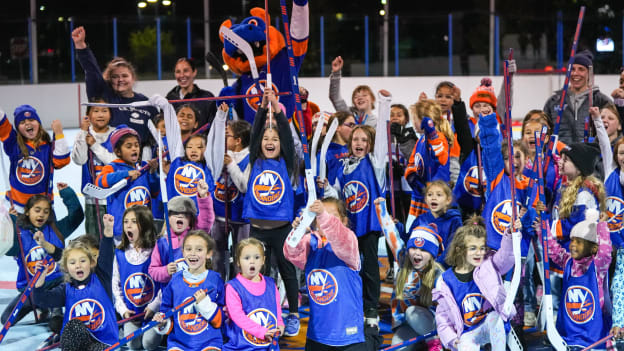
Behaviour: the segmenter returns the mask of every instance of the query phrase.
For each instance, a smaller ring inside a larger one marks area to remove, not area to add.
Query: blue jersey
[[[173,330],[168,337],[167,346],[169,350],[182,350],[186,351],[199,350],[220,350],[223,342],[221,333],[221,329],[215,329],[208,320],[214,316],[202,316],[197,310],[193,302],[173,315]],[[207,296],[219,306],[216,313],[224,306],[224,284],[218,273],[209,270],[205,279],[198,283],[189,283],[184,279],[183,272],[179,272],[174,275],[162,294],[161,312],[165,312],[191,298],[198,289],[203,289],[207,291]]]
[[[84,189],[85,185],[89,183],[95,184],[95,180],[101,172],[105,164],[96,157],[93,153],[89,151],[88,154],[88,159],[86,163],[82,165],[82,180],[81,189]],[[105,142],[100,145],[112,154],[113,151],[113,146],[111,145],[110,138],[111,132]],[[91,163],[93,166],[93,174],[91,171]]]
[[[149,265],[151,261],[151,257],[141,264],[137,265],[129,263],[125,256],[125,252],[121,250],[117,249],[115,253],[119,270],[120,287],[122,292],[125,305],[128,309],[137,313],[142,312],[149,303],[153,301],[160,289],[160,284],[156,283],[148,274]]]
[[[287,171],[286,164],[283,158],[277,160],[260,158],[255,161],[248,181],[247,192],[244,202],[243,218],[283,221],[292,222],[294,216],[293,212],[294,200],[294,192]]]
[[[327,179],[330,184],[334,184],[338,174],[342,171],[343,167],[343,163],[344,159],[348,157],[349,153],[347,145],[341,145],[337,143],[331,142],[328,147],[325,162],[326,160],[327,166],[326,168],[327,172]]]
[[[63,277],[59,265],[52,258],[43,247],[40,246],[33,238],[33,232],[27,229],[20,229],[21,233],[21,239],[24,252],[24,257],[26,261],[26,267],[19,256],[15,258],[18,264],[18,273],[16,283],[17,290],[25,288],[31,278],[32,279],[36,271],[35,268],[37,262],[45,260],[50,262],[45,281],[48,282]],[[64,242],[61,241],[49,225],[45,225],[43,228],[39,229],[44,235],[45,240],[59,248],[64,248]],[[26,270],[28,273],[28,279],[26,275]]]
[[[482,187],[479,184],[479,175],[477,155],[474,149],[461,166],[459,176],[453,191],[453,197],[456,201],[458,205],[465,209],[476,211],[480,210],[482,203],[482,189],[484,192],[487,187],[487,181],[485,173],[482,169],[481,180]]]
[[[96,274],[91,274],[89,282],[83,289],[79,289],[68,283],[65,286],[65,292],[66,296],[63,326],[65,326],[69,320],[78,319],[85,325],[95,339],[105,344],[110,345],[118,341],[119,335],[114,306],[110,298]]]
[[[168,239],[165,235],[157,240],[156,248],[159,252],[162,264],[165,265],[175,260],[177,268],[177,271],[183,271],[188,269],[188,265],[183,257],[182,248],[180,247],[173,249],[173,253],[174,257],[172,258],[169,257],[169,244]]]
[[[442,275],[444,281],[450,289],[453,294],[456,303],[461,313],[464,325],[464,333],[477,328],[483,323],[487,314],[491,309],[491,305],[487,301],[474,281],[464,282],[458,281],[452,268],[445,271]]]
[[[242,217],[245,193],[240,192],[240,191],[228,176],[227,189],[229,207],[228,208],[228,219],[234,222],[246,222]],[[211,193],[213,200],[213,205],[215,216],[225,218],[225,187],[226,189],[225,180],[225,170],[215,182],[215,189]],[[249,161],[249,155],[248,155],[237,164],[241,170],[245,170],[247,168]]]
[[[562,337],[569,346],[573,346],[586,347],[607,335],[611,326],[611,319],[609,314],[603,312],[600,306],[599,295],[599,289],[594,262],[592,261],[587,271],[581,277],[572,277],[571,270],[573,260],[569,259],[566,264],[563,278],[562,295],[558,312],[556,327]],[[604,290],[606,296],[609,290]],[[607,278],[604,282],[608,282]]]
[[[198,208],[197,197],[197,185],[200,180],[204,180],[208,184],[210,193],[214,190],[214,181],[211,172],[205,164],[186,160],[178,156],[171,164],[167,177],[167,194],[170,199],[176,196],[185,196],[194,200],[197,208]]]
[[[252,320],[261,325],[269,330],[277,328],[278,319],[275,293],[276,287],[274,280],[269,277],[263,277],[265,284],[265,290],[263,295],[258,296],[250,294],[237,277],[227,283],[238,293],[241,301],[243,312]],[[252,350],[269,350],[271,346],[271,342],[260,339],[254,336],[242,329],[230,320],[227,326],[227,334],[230,340],[224,345],[223,350],[251,351]],[[279,350],[279,345],[275,350]]]
[[[349,217],[349,221],[353,230],[358,237],[373,231],[382,231],[373,204],[374,199],[381,197],[383,193],[377,181],[372,163],[369,154],[360,160],[355,170],[346,175],[343,171],[338,174],[338,181],[342,188],[342,198],[345,202]]]
[[[624,192],[620,183],[619,175],[621,170],[617,167],[608,177],[605,182],[605,186],[607,195],[606,204],[606,212],[609,218],[607,221],[613,246],[618,247],[622,247],[624,244],[624,226],[623,228],[624,220]]]
[[[310,251],[305,268],[306,284],[310,298],[310,317],[307,334],[307,338],[323,344],[334,346],[341,346],[364,342],[364,336],[362,323],[363,315],[362,282],[358,271],[353,270],[337,257],[329,243],[321,248],[318,247],[318,238],[312,234],[310,238]]]

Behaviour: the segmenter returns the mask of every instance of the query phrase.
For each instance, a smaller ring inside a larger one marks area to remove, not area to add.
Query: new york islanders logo
[[[463,317],[464,323],[468,326],[472,326],[477,324],[483,320],[486,315],[483,310],[483,306],[484,298],[482,294],[476,293],[472,293],[466,295],[462,301],[462,305]]]
[[[215,184],[214,197],[216,200],[221,202],[225,202],[225,196],[226,192],[225,191],[226,187],[224,183],[226,183],[222,175]],[[230,183],[227,189],[227,194],[228,202],[232,202],[237,199],[239,193],[238,189],[233,183],[229,182]]]
[[[37,262],[44,260],[48,255],[46,250],[40,246],[35,246],[26,254],[25,259],[27,263],[26,266],[28,272],[30,276],[34,276],[36,272],[36,266]],[[50,264],[46,272],[46,277],[56,271],[57,266],[55,260],[49,260]]]
[[[256,323],[270,330],[277,328],[277,318],[272,312],[267,309],[262,308],[258,308],[248,313],[247,317]],[[270,345],[270,341],[258,338],[243,330],[243,335],[245,340],[254,345],[262,347]]]
[[[583,286],[575,285],[568,288],[565,293],[565,309],[568,316],[575,324],[584,324],[592,320],[595,310],[595,301],[594,296],[590,290]]]
[[[284,182],[277,172],[269,170],[265,170],[254,179],[252,188],[254,197],[256,201],[263,205],[271,205],[280,201],[284,193]]]
[[[144,186],[137,186],[130,189],[126,194],[124,200],[125,208],[129,208],[135,205],[146,206],[150,206],[151,202],[151,198],[149,190]]]
[[[177,317],[179,327],[186,333],[191,335],[195,335],[199,334],[205,330],[208,325],[208,321],[201,316],[195,309],[195,304],[192,303],[181,310],[183,311],[179,311]],[[187,301],[192,298],[190,297],[183,301]]]
[[[15,174],[19,182],[25,185],[29,186],[33,186],[41,182],[45,174],[44,164],[36,157],[31,156],[29,157],[20,159],[17,163],[15,170]]]
[[[185,196],[192,196],[196,195],[197,191],[197,185],[200,180],[205,179],[205,175],[203,170],[199,167],[195,165],[191,164],[186,164],[182,166],[177,168],[174,173],[174,188],[180,195]]]
[[[313,269],[308,275],[306,280],[310,298],[316,303],[320,305],[326,305],[334,301],[338,292],[338,286],[336,278],[328,271],[323,269]]]
[[[479,175],[478,166],[472,166],[467,172],[463,182],[463,186],[465,191],[474,197],[481,197],[479,182]],[[481,175],[483,190],[486,186],[486,180],[484,172],[482,170],[482,177]]]
[[[150,276],[140,272],[130,275],[124,282],[123,290],[126,298],[130,303],[136,307],[140,307],[144,306],[153,300],[155,292],[155,285]]]
[[[367,188],[362,182],[358,181],[350,181],[343,187],[343,196],[345,200],[346,206],[348,211],[353,214],[358,213],[364,209],[368,205],[370,196]]]
[[[257,111],[258,108],[260,104],[262,97],[251,97],[245,99],[246,105],[252,109],[252,110]],[[246,91],[246,95],[262,94],[262,92],[259,92],[256,88],[255,84],[253,84],[248,87]],[[260,86],[265,87],[266,85],[266,80],[262,78],[259,82]],[[279,90],[275,84],[272,84],[272,88],[276,95],[279,91]]]
[[[512,212],[512,205],[511,200],[506,199],[501,202],[492,210],[491,217],[490,221],[492,226],[498,234],[503,235],[505,230],[508,228],[511,222]],[[520,203],[516,202],[519,212]]]
[[[94,331],[100,328],[104,323],[106,317],[104,309],[102,305],[96,300],[86,298],[88,299],[83,299],[77,302],[71,307],[69,315],[69,319],[77,319],[81,321],[87,328]]]
[[[417,152],[414,156],[414,165],[413,167],[415,168],[416,172],[415,172],[417,176],[422,177],[424,176],[424,162],[421,154]]]
[[[414,245],[417,247],[421,247],[425,244],[425,240],[421,237],[418,237],[414,238]]]
[[[175,261],[177,269],[177,272],[181,271],[185,271],[188,270],[188,264],[184,258],[183,257],[181,258],[175,260]]]
[[[606,213],[609,218],[607,222],[608,226],[610,232],[619,232],[622,228],[624,216],[624,203],[621,198],[609,196],[606,201],[607,209]]]

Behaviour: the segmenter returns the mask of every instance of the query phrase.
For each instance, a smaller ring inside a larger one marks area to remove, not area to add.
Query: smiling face
[[[265,130],[261,144],[261,150],[264,158],[269,159],[276,159],[279,157],[281,149],[279,135],[277,131],[273,128],[269,128]]]
[[[260,280],[259,275],[261,269],[265,261],[265,257],[259,247],[253,244],[249,244],[242,248],[238,261],[238,265],[242,276],[249,280],[258,281]]]
[[[190,220],[189,215],[185,213],[169,212],[169,223],[172,230],[174,234],[178,235],[182,233],[189,228],[190,224]]]
[[[433,257],[429,252],[418,248],[409,248],[408,253],[410,261],[412,264],[414,269],[418,271],[422,271]]]
[[[206,147],[205,142],[202,137],[193,137],[189,140],[187,142],[185,146],[185,154],[188,159],[194,162],[200,162],[203,158]]]
[[[370,141],[368,135],[361,128],[357,128],[359,129],[354,130],[352,135],[351,144],[351,154],[356,157],[364,157],[369,152],[370,148]]]
[[[372,110],[374,98],[367,90],[361,89],[353,94],[353,100],[352,98],[353,105],[358,111],[363,112],[367,112]]]
[[[127,238],[130,243],[134,245],[138,239],[140,234],[140,230],[136,216],[136,215],[132,210],[126,213],[123,219],[123,231]]]
[[[117,152],[116,150],[116,155],[120,158],[126,163],[134,166],[139,160],[140,152],[140,146],[138,138],[134,136],[130,136],[124,140],[121,146]]]
[[[195,77],[196,77],[197,71],[192,69],[192,68],[188,62],[183,60],[176,64],[174,73],[176,81],[183,91],[187,91],[191,90],[193,86]]]
[[[403,109],[399,107],[391,107],[391,109],[390,122],[399,124],[403,126],[407,124],[408,118],[405,114]]]
[[[584,91],[588,86],[588,79],[589,73],[588,68],[582,65],[578,64],[573,64],[572,69],[570,73],[570,78],[569,85],[573,92],[577,92],[576,93]]]
[[[184,134],[192,132],[198,125],[195,113],[190,107],[184,107],[179,110],[177,114],[177,118],[180,128],[181,133]]]
[[[208,252],[208,246],[206,240],[196,235],[188,237],[184,242],[183,253],[185,260],[189,266],[188,271],[193,274],[197,274],[202,273],[206,270],[206,260],[212,257],[212,251]]]
[[[492,106],[488,103],[480,101],[477,102],[472,105],[473,114],[474,118],[480,118],[480,115],[485,116],[491,114],[494,110]]]
[[[572,258],[577,260],[582,258],[587,257],[596,253],[597,249],[595,245],[589,241],[580,238],[574,237],[570,239],[569,251]]]
[[[18,127],[18,131],[25,139],[30,140],[34,140],[37,136],[39,132],[40,124],[37,120],[33,119],[24,119],[19,123]]]
[[[28,218],[31,224],[38,228],[43,227],[47,221],[50,215],[51,210],[48,202],[44,200],[40,200],[35,203],[25,214]]]
[[[577,167],[576,166],[568,156],[567,154],[563,154],[560,159],[558,164],[560,171],[561,174],[566,175],[569,181],[571,181],[577,177],[581,174]]]
[[[454,100],[451,87],[446,86],[441,86],[437,91],[435,95],[435,100],[440,106],[443,113],[450,111],[453,104]]]
[[[131,71],[126,67],[122,66],[118,66],[120,67],[113,68],[110,73],[110,83],[113,90],[118,94],[125,97],[129,97],[133,96],[133,91],[132,91],[135,80],[135,78]]]
[[[447,194],[442,187],[434,185],[430,186],[425,195],[425,202],[432,213],[436,218],[445,213],[452,201],[452,200]]]
[[[105,131],[110,121],[111,116],[109,108],[97,106],[93,106],[89,111],[89,121],[93,127],[93,129],[97,132]]]
[[[525,123],[524,133],[522,137],[522,142],[527,146],[528,150],[530,150],[533,155],[535,151],[535,132],[541,132],[542,127],[541,123],[534,121]]]
[[[467,235],[465,239],[466,253],[466,264],[472,268],[480,266],[484,259],[485,255],[487,251],[486,242],[486,238],[478,238],[471,235]]]
[[[95,263],[90,261],[89,256],[82,250],[78,249],[74,249],[67,253],[66,267],[67,271],[71,278],[76,280],[81,281],[85,280],[91,273],[91,269],[95,267]]]
[[[604,107],[600,112],[601,118],[602,120],[610,140],[612,141],[617,138],[618,134],[622,130],[622,126],[620,124],[619,118],[610,110]]]

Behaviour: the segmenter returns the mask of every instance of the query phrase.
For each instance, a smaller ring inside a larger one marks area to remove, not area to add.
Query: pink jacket
[[[506,293],[501,276],[509,271],[513,267],[514,263],[511,234],[506,233],[501,240],[501,248],[493,255],[489,255],[482,264],[474,269],[473,274],[473,278],[486,300],[485,309],[492,306],[497,313],[506,321],[510,320],[516,313],[515,308],[507,315],[503,313],[503,307],[506,296]],[[464,327],[463,319],[459,308],[450,289],[441,277],[439,278],[432,292],[433,301],[438,303],[436,310],[435,317],[437,327],[438,335],[444,347],[450,349],[454,349],[454,341],[462,335]]]

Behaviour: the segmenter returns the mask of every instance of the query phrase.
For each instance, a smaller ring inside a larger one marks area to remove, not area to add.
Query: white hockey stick
[[[133,107],[139,107],[152,106],[152,104],[147,100],[143,101],[136,101],[131,103],[125,104],[102,103],[86,102],[85,102],[80,105],[87,106],[102,107],[117,108],[121,108],[130,106]]]
[[[255,61],[253,51],[249,43],[241,37],[235,33],[229,28],[222,25],[219,30],[219,34],[223,35],[223,38],[232,44],[240,50],[246,57],[249,63],[252,76],[254,80],[258,80],[259,76],[257,67]]]
[[[127,179],[124,178],[109,188],[102,188],[90,183],[87,183],[82,190],[83,194],[91,196],[99,200],[105,200],[109,196],[115,193],[127,185]]]
[[[312,149],[311,156],[311,168],[314,175],[318,174],[317,171],[317,161],[321,160],[317,160],[318,144],[318,140],[320,139],[323,127],[324,127],[325,121],[324,115],[321,115],[320,117],[313,135],[312,144],[311,151]]]
[[[327,132],[325,138],[321,147],[319,170],[318,175],[319,179],[326,179],[327,164],[325,161],[328,147],[331,142],[336,131],[338,126],[338,120],[339,119],[335,118],[332,123],[331,123]]]

